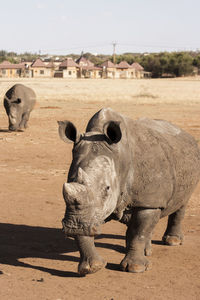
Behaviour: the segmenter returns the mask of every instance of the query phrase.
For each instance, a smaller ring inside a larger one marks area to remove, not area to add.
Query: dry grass
[[[200,88],[200,77],[194,78],[164,79],[121,80],[97,79],[98,80],[85,79],[79,79],[71,80],[54,78],[50,79],[37,79],[33,78],[29,79],[0,79],[0,97],[2,100],[6,91],[15,83],[22,83],[34,89],[37,96],[37,104],[31,116],[32,122],[37,122],[38,117],[42,122],[49,117],[53,120],[72,119],[78,125],[80,130],[84,130],[86,123],[82,120],[88,120],[97,111],[103,107],[110,107],[117,111],[127,115],[132,118],[147,117],[161,119],[166,119],[178,125],[196,135],[198,140],[200,139],[199,129],[195,131],[195,126],[198,126],[199,122]],[[3,124],[7,124],[7,119],[1,100],[0,105],[0,116]]]
[[[55,79],[24,79],[10,80],[0,79],[0,97],[2,98],[7,89],[17,82],[26,84],[28,86],[32,87],[36,92],[39,102],[45,102],[51,100],[56,100],[60,102],[67,101],[75,101],[87,103],[97,103],[101,102],[104,106],[108,106],[113,103],[125,103],[129,102],[137,104],[147,104],[151,103],[155,104],[159,103],[174,104],[196,104],[200,103],[200,78],[168,79],[157,79],[135,80],[95,80],[87,79],[82,80],[76,79],[77,80]]]

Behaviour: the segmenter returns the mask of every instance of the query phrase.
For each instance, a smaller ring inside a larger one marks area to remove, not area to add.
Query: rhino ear
[[[73,123],[70,123],[72,122],[65,120],[67,121],[58,121],[59,128],[58,129],[60,138],[65,142],[67,143],[74,142],[74,143],[78,141],[80,137],[80,134],[77,133],[77,130]]]
[[[109,121],[109,122],[105,124],[103,129],[104,131],[104,133],[108,138],[111,142],[112,143],[118,143],[121,139],[122,135],[120,126],[120,122],[113,121]]]

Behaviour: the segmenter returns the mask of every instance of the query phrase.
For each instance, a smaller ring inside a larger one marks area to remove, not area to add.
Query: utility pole
[[[116,47],[117,43],[115,42],[112,43],[113,47],[113,62],[115,65],[116,61]]]

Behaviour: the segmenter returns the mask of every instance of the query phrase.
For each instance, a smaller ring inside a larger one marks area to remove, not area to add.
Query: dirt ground
[[[62,196],[62,184],[66,179],[71,157],[72,145],[63,143],[58,137],[57,128],[57,120],[67,119],[72,121],[80,131],[84,130],[89,119],[100,108],[109,106],[116,110],[133,118],[146,117],[169,120],[189,132],[200,142],[200,78],[189,79],[153,80],[68,80],[61,79],[41,80],[32,79],[10,80],[0,79],[0,239],[0,299],[4,300],[11,299],[29,300],[36,299],[46,300],[85,299],[111,300],[200,299],[200,203],[199,199],[200,185],[196,189],[189,203],[183,226],[186,240],[182,246],[174,247],[165,246],[160,242],[166,225],[166,219],[162,219],[156,227],[153,237],[153,255],[149,258],[153,265],[152,269],[141,274],[132,274],[119,271],[119,264],[124,255],[124,237],[126,228],[123,224],[113,221],[102,226],[102,235],[96,239],[96,246],[100,254],[106,259],[108,263],[106,268],[94,274],[83,277],[78,277],[77,270],[79,254],[72,238],[65,239],[61,230],[61,220],[64,214],[65,206]],[[7,132],[8,121],[2,103],[4,92],[16,82],[21,82],[34,89],[37,95],[37,104],[31,115],[28,129],[24,132]]]

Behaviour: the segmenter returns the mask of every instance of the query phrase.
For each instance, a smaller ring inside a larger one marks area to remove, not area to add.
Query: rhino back
[[[163,215],[166,215],[174,211],[186,202],[187,202],[196,185],[199,180],[200,174],[200,152],[197,144],[192,136],[168,122],[160,120],[139,119],[132,127],[132,133],[130,133],[130,139],[134,148],[133,155],[134,183],[132,187],[132,196],[135,202],[135,206],[152,207],[158,207],[163,208]]]

